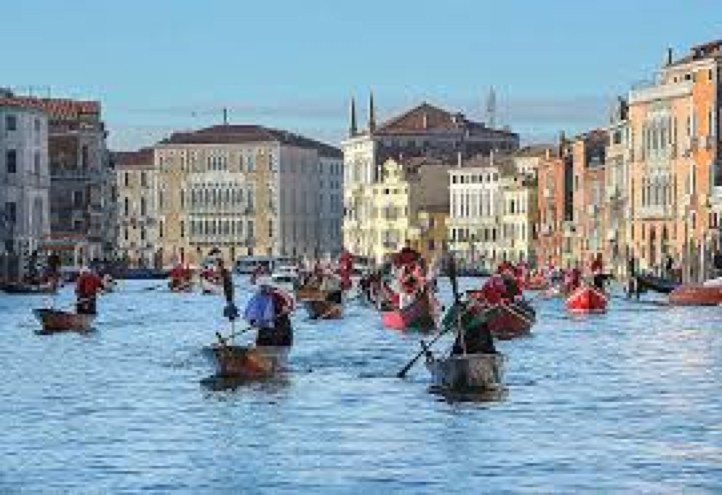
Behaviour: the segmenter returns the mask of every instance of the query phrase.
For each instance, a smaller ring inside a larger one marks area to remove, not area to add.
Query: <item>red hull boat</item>
[[[586,286],[580,286],[566,299],[566,306],[569,312],[577,314],[598,313],[602,313],[606,312],[608,303],[608,296],[594,287]]]
[[[489,317],[488,324],[491,332],[497,339],[504,340],[509,340],[529,335],[536,320],[535,310],[526,301],[516,301],[509,303],[502,303],[497,306],[497,310]],[[468,296],[480,302],[484,305],[484,309],[492,307],[484,297],[481,290],[466,291]]]
[[[677,288],[669,294],[669,303],[672,305],[687,306],[713,306],[722,304],[722,288],[697,285],[686,285]]]
[[[437,305],[433,299],[433,295],[426,289],[414,302],[405,308],[397,310],[383,312],[382,317],[383,325],[389,328],[400,330],[417,330],[426,331],[435,329],[437,326],[438,313],[437,315]]]

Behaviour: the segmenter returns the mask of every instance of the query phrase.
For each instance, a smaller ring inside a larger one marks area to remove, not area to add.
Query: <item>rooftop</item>
[[[513,137],[517,135],[511,131],[494,129],[487,127],[482,123],[470,121],[460,112],[453,113],[423,101],[421,104],[404,113],[385,122],[374,131],[373,135],[387,135],[416,134],[428,132],[432,132],[461,130],[482,131],[489,134],[496,134],[503,136]]]
[[[61,98],[40,98],[29,96],[16,95],[10,91],[3,89],[0,93],[0,106],[15,106],[13,107],[36,109],[45,112],[51,121],[73,121],[86,116],[100,117],[101,109],[101,104],[97,101],[92,101],[76,100]]]
[[[263,142],[273,142],[283,145],[317,150],[320,156],[332,158],[342,158],[343,154],[339,149],[327,144],[287,131],[270,128],[258,125],[234,125],[227,124],[213,126],[189,132],[176,132],[159,144],[163,145],[184,144],[213,144],[217,145],[230,144],[241,144]]]
[[[154,150],[151,148],[142,148],[141,150],[135,151],[113,152],[112,155],[117,169],[141,167],[149,167],[153,165],[154,159]]]

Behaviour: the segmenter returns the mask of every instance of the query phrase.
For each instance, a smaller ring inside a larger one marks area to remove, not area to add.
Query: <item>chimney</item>
[[[424,129],[428,129],[428,116],[426,112],[423,112],[422,117],[422,125]]]
[[[372,133],[375,131],[376,127],[375,110],[375,106],[374,101],[373,92],[370,92],[369,97],[368,123],[369,132]]]
[[[671,65],[673,62],[673,50],[670,46],[669,48],[667,48],[666,60],[666,64],[664,64],[668,66]]]
[[[457,154],[457,168],[461,168],[463,165],[463,160],[461,151],[458,151]]]

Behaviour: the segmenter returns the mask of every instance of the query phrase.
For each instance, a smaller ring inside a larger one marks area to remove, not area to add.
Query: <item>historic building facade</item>
[[[155,146],[155,166],[158,172],[159,243],[161,248],[160,256],[165,265],[181,262],[199,265],[211,250],[218,249],[228,261],[247,255],[277,255],[313,258],[338,253],[341,247],[340,232],[331,232],[334,226],[340,226],[342,215],[341,197],[343,173],[342,155],[338,149],[288,132],[252,125],[219,125],[192,132],[176,133]]]
[[[401,161],[387,159],[382,168],[379,180],[368,188],[365,200],[370,207],[370,219],[372,226],[369,231],[371,242],[368,250],[357,253],[379,261],[407,246],[411,246],[423,238],[431,227],[426,220],[420,221],[420,211],[427,210],[426,219],[430,218],[428,208],[448,207],[448,185],[447,172],[449,165],[441,163],[433,159],[417,157]]]
[[[403,159],[417,157],[431,158],[445,163],[478,155],[486,156],[495,151],[511,153],[519,147],[519,135],[506,130],[493,129],[481,123],[469,120],[461,113],[448,111],[427,103],[423,103],[408,111],[377,126],[373,98],[369,98],[368,123],[365,129],[360,129],[357,123],[355,103],[351,102],[349,136],[342,144],[344,156],[344,200],[345,214],[343,226],[344,246],[354,253],[364,255],[376,241],[372,236],[373,222],[370,209],[363,199],[367,196],[366,190],[381,179],[382,167],[388,158]]]
[[[678,261],[686,268],[684,278],[699,279],[706,271],[710,256],[710,245],[718,234],[711,228],[714,221],[712,206],[722,179],[719,151],[720,78],[720,69],[722,57],[722,41],[693,47],[687,55],[675,60],[671,50],[655,82],[633,89],[629,95],[630,168],[629,195],[631,202],[631,254],[638,259],[641,268],[655,269],[660,267],[668,256]]]
[[[42,110],[13,100],[12,95],[0,93],[0,254],[10,253],[26,256],[38,249],[41,242],[50,232],[49,196],[50,180],[48,165],[48,118]]]
[[[129,267],[154,267],[160,265],[158,253],[159,239],[159,226],[158,197],[156,193],[158,186],[158,175],[155,167],[154,152],[152,148],[147,148],[134,152],[117,152],[113,154],[116,175],[118,235],[116,245],[116,258]]]

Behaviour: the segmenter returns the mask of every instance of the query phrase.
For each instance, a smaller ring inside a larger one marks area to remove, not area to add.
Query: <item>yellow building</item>
[[[150,147],[134,152],[122,152],[114,153],[116,179],[117,203],[118,238],[116,243],[117,257],[132,267],[151,267],[160,264],[158,245],[158,213],[155,192],[157,181],[157,174],[154,164],[154,152]]]
[[[421,240],[420,213],[429,206],[448,208],[448,166],[438,161],[422,158],[400,161],[389,159],[383,164],[379,180],[365,190],[365,202],[370,208],[372,225],[369,236],[372,241],[363,254],[380,261],[407,245],[411,245],[414,239]]]
[[[410,234],[411,246],[415,249],[429,262],[440,259],[446,252],[448,240],[448,234],[447,221],[449,214],[449,207],[447,203],[442,205],[430,205],[419,208],[416,227],[411,229]]]

